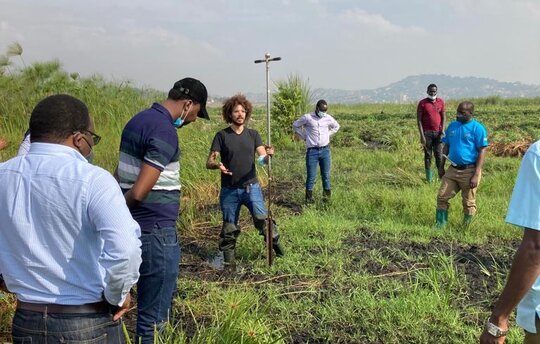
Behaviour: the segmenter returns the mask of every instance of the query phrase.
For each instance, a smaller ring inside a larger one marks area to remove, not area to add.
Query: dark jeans
[[[328,146],[324,148],[308,148],[306,155],[306,166],[307,172],[306,189],[312,191],[314,186],[317,172],[317,165],[320,165],[321,177],[324,190],[331,190],[330,179],[330,173],[331,159],[330,150]]]
[[[63,343],[77,343],[108,344],[125,343],[125,339],[120,321],[112,321],[112,314],[108,313],[102,314],[59,314],[43,313],[24,310],[16,310],[13,320],[12,333],[13,344],[40,344]]]
[[[142,263],[140,267],[140,277],[137,286],[138,315],[136,332],[142,344],[150,343],[154,343],[154,327],[156,324],[158,331],[169,320],[171,311],[172,302],[176,289],[176,285],[179,272],[180,252],[180,248],[177,235],[176,228],[172,227],[165,228],[155,228],[151,233],[143,232],[140,239],[142,244]]]
[[[222,187],[220,193],[220,205],[223,217],[223,226],[220,234],[219,247],[221,251],[234,250],[236,245],[236,241],[239,235],[240,231],[237,225],[238,223],[241,206],[245,205],[251,213],[253,220],[255,226],[261,235],[264,235],[267,213],[261,188],[257,182],[248,186],[241,188],[232,188]],[[276,226],[274,223],[273,230],[273,238],[279,237]]]
[[[430,169],[431,167],[432,155],[435,155],[435,160],[436,168],[439,169],[442,165],[442,151],[441,132],[427,131],[423,133],[426,141],[424,149],[424,155],[425,169]]]

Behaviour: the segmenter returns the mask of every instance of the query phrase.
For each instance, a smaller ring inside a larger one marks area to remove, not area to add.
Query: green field
[[[183,191],[178,229],[182,246],[181,276],[171,325],[161,338],[163,343],[475,343],[495,299],[503,287],[512,257],[521,237],[521,230],[503,222],[520,161],[519,154],[527,144],[540,138],[540,99],[502,99],[495,97],[473,100],[476,106],[476,118],[486,126],[493,149],[488,152],[477,199],[479,212],[469,228],[462,227],[461,201],[459,194],[451,203],[448,228],[441,230],[433,229],[438,182],[424,183],[423,157],[416,128],[416,104],[372,104],[348,106],[330,104],[329,111],[341,123],[341,131],[332,139],[332,203],[326,206],[320,202],[322,190],[319,180],[315,188],[316,204],[303,207],[305,168],[303,142],[296,141],[288,135],[273,133],[276,153],[273,163],[275,193],[273,211],[280,228],[286,257],[276,259],[272,267],[266,267],[263,243],[251,224],[247,211],[243,209],[238,254],[240,261],[237,273],[225,272],[214,266],[221,220],[218,202],[219,178],[217,171],[204,169],[213,134],[224,126],[218,108],[211,108],[211,121],[199,121],[179,131]],[[111,84],[98,77],[83,79],[65,74],[55,63],[43,63],[0,76],[0,135],[9,141],[8,147],[0,152],[0,162],[13,157],[27,125],[31,110],[39,100],[51,93],[68,93],[85,101],[94,119],[96,130],[104,139],[95,149],[94,163],[111,171],[116,167],[121,129],[130,117],[165,96],[155,92],[135,90],[128,84]],[[0,294],[0,337],[8,338],[14,297]],[[249,125],[266,137],[264,108],[257,108]],[[508,343],[521,342],[523,333],[514,326],[508,337]],[[452,118],[458,102],[450,101],[447,105],[448,118]],[[136,310],[126,318],[127,328],[132,330]],[[262,185],[267,185],[266,172],[259,170]]]

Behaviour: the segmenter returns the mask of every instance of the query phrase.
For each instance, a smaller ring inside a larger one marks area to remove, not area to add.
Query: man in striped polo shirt
[[[199,80],[186,78],[175,83],[166,100],[161,103],[154,103],[151,108],[145,110],[134,116],[126,125],[122,134],[120,149],[120,159],[117,171],[117,176],[128,206],[134,219],[138,222],[141,228],[142,255],[141,274],[137,287],[138,298],[137,343],[154,343],[154,325],[159,329],[168,318],[179,270],[180,250],[177,237],[176,222],[179,212],[180,195],[179,162],[180,151],[176,129],[195,121],[197,117],[210,119],[206,110],[207,90]]]

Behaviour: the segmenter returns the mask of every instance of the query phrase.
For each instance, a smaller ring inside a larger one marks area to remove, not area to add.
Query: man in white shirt
[[[323,201],[329,201],[331,195],[330,174],[331,158],[329,146],[330,140],[330,136],[334,134],[339,130],[340,126],[332,116],[327,113],[328,105],[326,101],[321,99],[316,104],[315,111],[304,115],[293,123],[293,128],[295,132],[301,139],[305,141],[307,149],[306,154],[306,162],[307,176],[305,185],[306,189],[305,202],[308,204],[313,202],[313,191],[317,170],[317,165],[320,165],[321,176],[323,187]]]
[[[517,304],[517,315],[516,319],[517,325],[525,330],[525,343],[540,343],[540,323],[539,318],[540,308],[540,176],[540,141],[536,141],[528,150],[523,159],[514,188],[507,215],[506,222],[525,228],[522,241],[515,255],[506,285],[490,316],[487,321],[485,329],[479,341],[484,344],[492,343],[502,344],[505,340],[508,327],[508,320],[511,313]]]
[[[30,124],[32,145],[28,154],[0,163],[0,288],[17,296],[17,308],[13,319],[12,334],[14,343],[31,342],[41,343],[94,342],[125,343],[120,318],[130,307],[130,289],[138,281],[141,258],[140,227],[131,216],[119,186],[110,173],[88,162],[92,156],[93,146],[101,140],[96,133],[86,105],[76,98],[66,95],[53,95],[39,102],[32,112]]]

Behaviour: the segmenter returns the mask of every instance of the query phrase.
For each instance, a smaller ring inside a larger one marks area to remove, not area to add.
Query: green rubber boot
[[[431,184],[433,181],[433,172],[431,168],[425,170],[426,176],[426,178],[427,182]]]
[[[465,214],[464,213],[463,221],[463,225],[466,227],[470,225],[472,223],[473,219],[473,215]]]
[[[435,223],[436,228],[441,229],[445,228],[448,223],[448,211],[443,209],[437,209],[436,212],[436,225]]]

